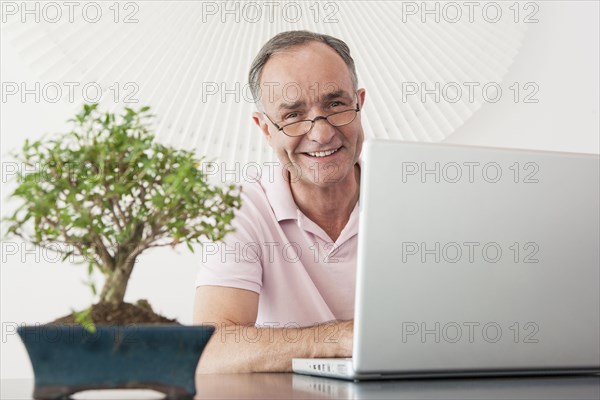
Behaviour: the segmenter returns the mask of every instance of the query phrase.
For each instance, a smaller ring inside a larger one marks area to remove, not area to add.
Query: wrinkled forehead
[[[343,59],[332,49],[321,43],[311,43],[310,45],[300,46],[274,55],[268,60],[263,69],[260,81],[260,101],[264,108],[278,107],[282,103],[302,102],[308,104],[316,103],[326,98],[331,98],[332,94],[343,95],[354,97],[354,87],[351,74]]]

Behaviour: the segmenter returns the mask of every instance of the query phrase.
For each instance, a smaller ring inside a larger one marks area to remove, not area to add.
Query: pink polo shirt
[[[277,327],[290,326],[307,326],[334,320],[345,320],[354,318],[355,273],[356,269],[359,207],[357,203],[337,241],[333,243],[325,231],[301,212],[294,201],[285,170],[280,162],[263,168],[261,174],[254,179],[244,179],[242,195],[242,205],[232,223],[236,231],[227,235],[223,243],[209,243],[204,246],[200,268],[196,280],[196,286],[209,285],[232,287],[254,291],[260,295],[256,325]]]

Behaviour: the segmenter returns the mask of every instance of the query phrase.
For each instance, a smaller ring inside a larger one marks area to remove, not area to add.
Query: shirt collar
[[[289,219],[298,219],[298,208],[294,200],[289,183],[289,174],[287,170],[281,162],[276,162],[268,166],[267,172],[263,166],[263,171],[261,175],[260,182],[263,189],[278,221]],[[357,163],[362,168],[362,154]],[[362,178],[362,170],[361,172],[361,180]]]
[[[297,206],[293,198],[289,184],[288,171],[281,162],[275,162],[268,167],[266,172],[264,167],[261,179],[261,185],[264,189],[265,193],[270,204],[278,221],[289,219],[297,219]]]

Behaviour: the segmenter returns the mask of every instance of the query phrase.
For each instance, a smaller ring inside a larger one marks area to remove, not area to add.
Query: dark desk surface
[[[358,383],[292,374],[225,374],[221,375],[197,375],[197,399],[289,399],[313,398],[368,399],[596,399],[600,399],[600,375],[582,376],[456,379],[400,380],[390,381],[364,382]],[[74,398],[83,400],[112,399],[161,399],[163,394],[151,391],[131,390],[112,390],[108,391],[90,391],[77,394]],[[19,400],[31,398],[33,380],[1,380],[1,399]]]

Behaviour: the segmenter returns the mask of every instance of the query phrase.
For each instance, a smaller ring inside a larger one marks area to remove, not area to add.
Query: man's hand
[[[339,322],[339,355],[336,355],[336,357],[352,357],[353,343],[353,319],[352,320]]]

